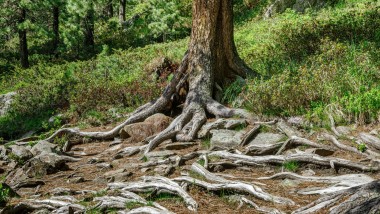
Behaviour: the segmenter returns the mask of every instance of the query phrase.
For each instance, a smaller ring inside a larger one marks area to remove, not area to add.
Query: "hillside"
[[[177,130],[171,136],[170,127],[181,121],[181,111],[186,108],[186,96],[190,87],[181,85],[185,97],[178,97],[179,105],[148,117],[129,123],[139,111],[139,107],[156,99],[177,76],[190,41],[191,1],[131,1],[125,20],[119,23],[116,16],[97,15],[94,23],[95,43],[92,50],[84,45],[73,46],[80,38],[86,40],[86,34],[74,36],[72,27],[77,27],[69,17],[74,17],[70,8],[80,8],[75,0],[65,2],[61,32],[60,55],[55,58],[45,48],[51,45],[43,33],[43,19],[31,18],[32,25],[28,30],[30,60],[28,68],[19,65],[14,51],[16,38],[1,39],[3,46],[0,56],[0,136],[0,170],[4,179],[0,191],[1,213],[192,213],[332,213],[349,213],[354,206],[354,212],[375,213],[379,212],[380,172],[379,158],[380,152],[380,5],[378,1],[356,0],[312,1],[304,8],[299,1],[236,1],[234,7],[234,36],[238,54],[256,75],[224,82],[211,97],[224,105],[225,109],[240,113],[224,119],[207,111],[207,120],[196,130],[197,119],[192,119],[180,127],[186,133],[198,130],[194,139],[178,140]],[[103,11],[103,2],[94,1],[95,15]],[[109,137],[96,137],[115,130],[116,134]],[[30,17],[43,12],[36,9]],[[28,11],[38,6],[30,4]],[[10,32],[0,31],[0,37]]]

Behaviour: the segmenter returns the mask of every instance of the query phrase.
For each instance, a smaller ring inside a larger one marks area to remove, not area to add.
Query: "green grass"
[[[363,0],[340,0],[333,6],[316,11],[310,10],[301,15],[291,11],[276,15],[273,19],[263,20],[260,16],[269,1],[239,0],[235,9],[236,21],[235,40],[239,54],[252,69],[261,75],[259,78],[249,78],[245,83],[238,80],[229,85],[223,86],[222,101],[228,105],[234,105],[237,97],[243,100],[243,107],[258,114],[282,116],[305,115],[308,120],[318,125],[323,125],[327,119],[327,112],[348,122],[371,122],[377,119],[380,112],[380,37],[379,1]],[[58,124],[70,123],[84,127],[104,125],[116,122],[121,119],[114,117],[114,112],[124,115],[146,102],[158,97],[167,81],[155,82],[155,75],[149,72],[157,58],[166,57],[176,63],[180,62],[186,50],[189,38],[125,50],[111,50],[106,45],[100,54],[92,59],[84,61],[53,63],[41,63],[24,70],[17,67],[11,72],[0,77],[0,94],[11,91],[18,91],[12,110],[8,115],[0,118],[0,137],[6,140],[14,139],[31,130],[35,130],[38,134],[57,128]],[[53,124],[46,124],[47,120],[56,113],[64,113],[61,119]],[[207,148],[208,141],[201,143]]]
[[[209,149],[211,146],[211,141],[210,137],[205,137],[207,138],[202,139],[201,144],[202,149]]]
[[[296,172],[297,171],[299,167],[299,163],[295,161],[287,161],[283,163],[282,166],[287,170],[292,172]]]

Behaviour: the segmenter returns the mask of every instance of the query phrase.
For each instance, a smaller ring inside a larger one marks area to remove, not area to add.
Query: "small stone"
[[[282,186],[291,187],[296,187],[298,184],[298,182],[294,180],[286,179],[284,179],[281,183]]]
[[[73,177],[75,178],[71,178],[66,182],[69,183],[81,183],[85,181],[86,180],[82,177]]]
[[[308,169],[301,171],[301,175],[304,176],[314,176],[316,174],[313,170],[309,169]]]
[[[99,163],[95,165],[97,166],[96,167],[103,169],[110,169],[114,167],[110,164],[108,163]]]

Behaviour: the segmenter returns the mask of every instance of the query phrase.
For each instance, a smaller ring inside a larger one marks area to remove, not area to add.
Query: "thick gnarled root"
[[[304,207],[301,208],[293,212],[293,214],[301,214],[318,213],[323,209],[326,210],[327,208],[330,214],[360,213],[370,213],[374,214],[380,212],[380,181],[378,180],[367,184],[340,191],[327,195],[326,195]]]

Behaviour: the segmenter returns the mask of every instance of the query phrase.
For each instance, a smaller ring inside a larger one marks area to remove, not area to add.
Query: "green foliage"
[[[128,202],[125,204],[126,208],[130,210],[133,209],[144,206],[144,204],[140,202],[130,201],[132,202]]]
[[[201,145],[203,149],[209,149],[211,145],[211,141],[210,137],[206,137],[205,139],[202,139]]]
[[[8,158],[16,162],[18,166],[23,166],[25,162],[24,160],[17,155],[13,153],[9,153],[11,154],[8,154]]]
[[[8,201],[10,197],[10,189],[2,185],[4,184],[0,183],[0,205],[5,205]]]
[[[283,115],[306,114],[311,121],[321,123],[327,119],[326,113],[345,118],[348,122],[356,120],[366,122],[376,119],[380,109],[378,104],[379,80],[379,33],[378,4],[366,2],[347,4],[334,8],[323,9],[317,13],[310,11],[304,14],[299,14],[289,11],[271,20],[265,21],[260,21],[255,25],[246,25],[236,36],[242,41],[239,45],[244,59],[257,71],[262,74],[261,78],[250,79],[247,84],[247,89],[243,93],[246,108],[258,113],[273,115]],[[271,31],[268,35],[268,27]]]
[[[366,145],[363,143],[361,143],[357,145],[357,147],[358,151],[359,151],[363,153],[364,153],[367,149]]]
[[[223,91],[223,95],[222,102],[227,103],[233,103],[235,100],[243,90],[245,84],[244,80],[240,79],[238,79],[233,82]]]
[[[297,171],[299,167],[299,163],[295,161],[287,161],[283,163],[282,166],[287,170],[292,172],[296,172]]]
[[[200,159],[196,162],[202,166],[206,165],[205,164],[205,160],[204,159]]]

